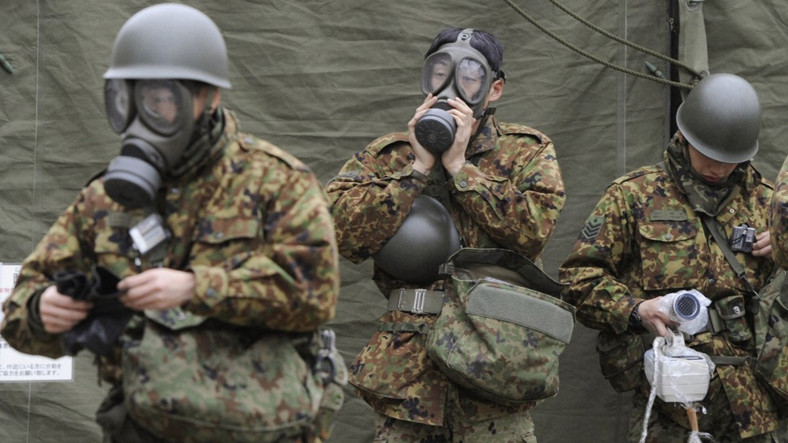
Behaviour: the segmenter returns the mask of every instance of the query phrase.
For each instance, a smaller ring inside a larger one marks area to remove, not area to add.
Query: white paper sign
[[[73,381],[73,358],[68,356],[55,359],[25,354],[19,352],[10,347],[8,343],[0,337],[0,382],[58,381]],[[0,305],[11,294],[22,264],[6,263],[0,263]],[[0,309],[0,322],[3,317],[3,313]]]

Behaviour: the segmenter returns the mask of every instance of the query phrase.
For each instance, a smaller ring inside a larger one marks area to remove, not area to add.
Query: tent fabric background
[[[394,2],[348,0],[283,2],[229,0],[188,2],[212,17],[223,31],[230,52],[232,89],[223,92],[224,102],[238,113],[243,128],[285,149],[304,160],[325,183],[349,157],[379,135],[404,128],[422,99],[418,84],[424,52],[439,29],[451,26],[472,27],[492,31],[504,42],[507,81],[497,114],[499,119],[534,126],[554,139],[569,198],[543,258],[545,270],[555,275],[586,218],[609,182],[632,168],[658,161],[670,134],[669,87],[622,74],[577,55],[537,30],[503,2],[454,1],[428,2],[405,0]],[[0,53],[14,65],[14,74],[0,70],[0,242],[1,262],[21,262],[86,181],[118,154],[119,143],[103,113],[103,77],[115,33],[132,13],[156,2],[144,0],[60,1],[0,2]],[[751,81],[761,97],[764,117],[756,166],[772,180],[786,155],[785,103],[788,99],[788,5],[778,0],[720,0],[703,4],[711,72],[733,72]],[[561,393],[533,409],[539,442],[624,441],[631,396],[613,392],[599,372],[592,331],[578,324],[569,348],[561,357]],[[101,440],[92,417],[107,387],[97,385],[91,355],[77,357],[73,383],[0,383],[0,440],[5,442],[40,441],[79,442]],[[567,7],[610,32],[667,55],[672,23],[668,15],[671,0],[646,2],[622,0],[599,2],[564,0]],[[344,358],[350,362],[376,328],[375,319],[384,309],[384,299],[370,282],[371,263],[355,265],[343,260],[341,293],[337,316],[333,323]],[[546,0],[516,2],[549,29],[605,60],[643,72],[646,60],[668,74],[666,63],[611,41],[578,23]],[[359,442],[372,440],[372,411],[349,390],[331,441]]]

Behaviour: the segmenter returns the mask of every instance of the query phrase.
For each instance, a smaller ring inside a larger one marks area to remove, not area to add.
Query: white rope
[[[665,343],[665,339],[662,337],[656,337],[653,342],[652,347],[654,354],[653,364],[654,366],[653,371],[654,377],[648,400],[642,425],[642,429],[640,443],[645,443],[648,431],[648,424],[651,412],[656,398],[658,381],[657,372],[657,367],[661,353],[661,345]]]

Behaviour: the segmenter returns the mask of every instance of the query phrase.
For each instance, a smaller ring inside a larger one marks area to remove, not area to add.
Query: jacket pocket
[[[261,223],[259,219],[250,214],[238,214],[233,216],[209,216],[202,219],[198,224],[190,260],[190,265],[216,266],[223,263],[228,270],[237,268],[257,250],[263,237]]]
[[[672,221],[670,222],[641,222],[638,227],[641,264],[642,285],[645,290],[660,290],[687,287],[687,282],[698,281],[697,267],[691,265],[697,258],[699,253],[696,241],[698,231],[696,225],[689,221]]]

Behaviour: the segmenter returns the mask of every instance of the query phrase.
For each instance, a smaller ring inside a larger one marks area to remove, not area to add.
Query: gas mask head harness
[[[163,178],[178,178],[193,162],[188,159],[194,154],[190,148],[209,125],[211,116],[208,101],[203,115],[196,120],[193,114],[194,98],[202,83],[192,81],[161,79],[127,80],[123,79],[107,79],[105,86],[105,102],[107,115],[112,129],[122,137],[121,153],[110,162],[105,177],[105,190],[112,199],[129,208],[138,208],[152,204]]]
[[[456,124],[453,118],[447,111],[453,108],[446,101],[451,98],[459,98],[473,110],[473,114],[476,119],[492,113],[493,109],[488,112],[484,108],[486,98],[494,81],[500,78],[505,78],[503,71],[492,71],[486,57],[470,44],[473,34],[473,29],[464,29],[459,34],[455,42],[445,44],[426,58],[422,74],[421,88],[424,93],[438,97],[438,102],[422,116],[416,126],[415,135],[420,144],[434,154],[438,155],[450,147],[454,140]]]

